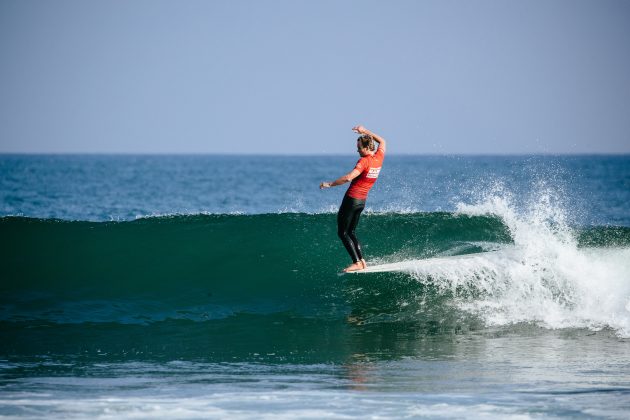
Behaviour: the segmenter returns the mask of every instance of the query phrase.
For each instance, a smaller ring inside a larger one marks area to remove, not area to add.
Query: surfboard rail
[[[482,252],[468,254],[448,256],[441,256],[422,259],[406,260],[397,262],[373,265],[361,270],[349,272],[342,272],[341,275],[346,274],[363,274],[389,272],[413,272],[424,266],[431,265],[437,265],[447,263],[451,264],[456,260],[461,260],[488,256],[487,255],[497,251],[486,251]]]

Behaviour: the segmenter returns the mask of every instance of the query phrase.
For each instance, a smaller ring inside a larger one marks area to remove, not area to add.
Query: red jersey
[[[362,173],[354,179],[351,184],[346,193],[350,197],[363,200],[367,199],[368,193],[378,178],[384,158],[384,153],[381,147],[379,147],[375,154],[361,157],[354,168]]]

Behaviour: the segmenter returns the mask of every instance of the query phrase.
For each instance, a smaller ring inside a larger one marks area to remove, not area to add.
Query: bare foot
[[[363,259],[361,259],[360,262],[362,265],[362,269],[368,268],[367,267],[367,265],[365,260]]]
[[[358,271],[363,269],[363,264],[359,261],[347,267],[342,271],[345,272],[349,272]]]

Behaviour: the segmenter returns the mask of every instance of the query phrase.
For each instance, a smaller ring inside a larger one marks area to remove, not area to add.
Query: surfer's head
[[[357,149],[358,153],[362,156],[366,156],[370,154],[375,151],[375,146],[373,138],[369,135],[361,135],[357,140]]]

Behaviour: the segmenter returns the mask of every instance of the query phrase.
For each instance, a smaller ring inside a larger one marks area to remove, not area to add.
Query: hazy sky
[[[60,1],[0,0],[0,152],[218,153],[355,153],[353,124],[361,123],[388,138],[390,153],[630,153],[630,1],[591,0],[489,1],[326,1],[304,0],[282,1],[154,1]]]

